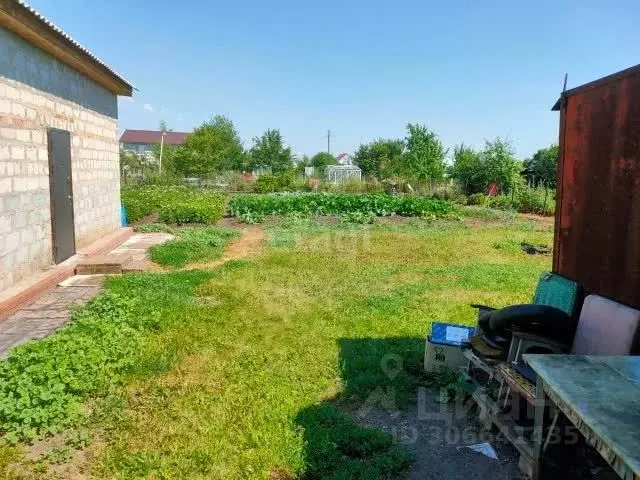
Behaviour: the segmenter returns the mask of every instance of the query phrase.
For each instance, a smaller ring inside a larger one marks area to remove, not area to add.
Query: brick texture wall
[[[0,291],[33,274],[43,270],[53,264],[51,230],[47,128],[56,128],[69,131],[71,135],[71,153],[76,245],[78,249],[119,228],[120,220],[119,149],[117,135],[117,119],[109,96],[105,96],[107,107],[100,113],[84,105],[90,104],[82,100],[83,90],[73,87],[74,82],[86,86],[87,78],[24,42],[0,30],[0,41],[8,39],[20,48],[20,56],[2,66],[0,77]],[[47,75],[53,83],[62,81],[69,85],[68,94],[63,91],[53,93],[39,89],[42,75]],[[28,77],[23,71],[32,64],[38,69],[32,69],[34,82],[24,83]],[[116,106],[116,96],[111,96]],[[11,74],[20,71],[20,76]]]

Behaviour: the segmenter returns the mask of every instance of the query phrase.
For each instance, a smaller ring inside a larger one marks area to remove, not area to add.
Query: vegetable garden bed
[[[233,216],[241,218],[247,215],[285,215],[295,213],[314,215],[338,215],[358,213],[385,216],[395,215],[406,216],[432,217],[436,218],[450,216],[456,211],[451,203],[446,201],[415,196],[397,196],[384,194],[360,195],[313,193],[297,193],[295,194],[246,194],[234,196],[229,203],[228,210]]]

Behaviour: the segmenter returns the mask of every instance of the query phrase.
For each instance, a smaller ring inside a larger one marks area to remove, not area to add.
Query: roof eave
[[[67,35],[25,4],[12,0],[0,0],[0,25],[20,36],[32,44],[95,81],[113,94],[123,96],[132,96],[133,87],[123,78],[117,74]]]
[[[639,64],[623,70],[587,83],[573,88],[569,90],[564,91],[552,108],[552,111],[559,111],[567,97],[592,89],[597,88],[633,75],[640,75],[640,64]]]

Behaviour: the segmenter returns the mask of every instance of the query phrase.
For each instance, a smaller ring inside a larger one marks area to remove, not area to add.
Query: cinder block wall
[[[51,127],[71,131],[76,250],[119,228],[120,218],[119,149],[117,135],[117,97],[78,72],[38,49],[14,34],[0,28],[0,291],[33,274],[43,270],[53,264],[51,230],[47,129]]]

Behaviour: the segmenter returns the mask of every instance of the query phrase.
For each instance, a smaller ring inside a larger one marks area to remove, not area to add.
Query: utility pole
[[[164,140],[166,133],[167,132],[163,131],[161,137],[160,155],[159,162],[159,173],[163,172],[162,171],[162,160],[163,152]]]
[[[327,153],[331,154],[330,146],[331,136],[331,132],[329,129],[327,132]]]

